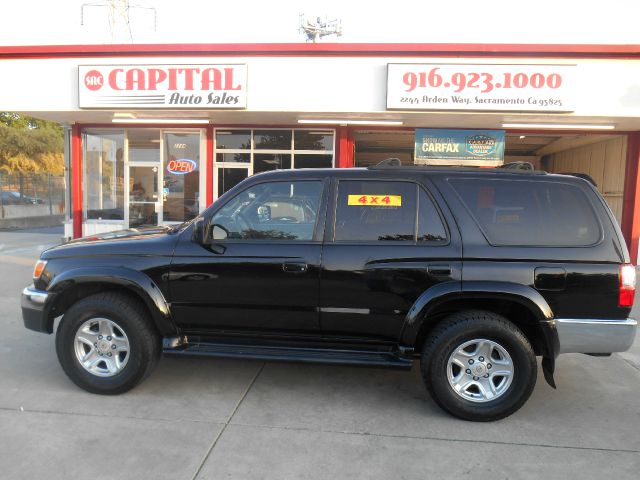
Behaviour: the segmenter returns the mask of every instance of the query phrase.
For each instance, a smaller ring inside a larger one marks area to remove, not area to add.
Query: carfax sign
[[[247,66],[243,64],[234,64],[214,65],[203,64],[199,65],[84,65],[78,67],[79,108],[113,109],[124,108],[195,109],[245,109],[247,102]]]
[[[504,154],[505,136],[504,131],[486,130],[450,130],[428,129],[415,129],[415,153],[414,164],[442,165],[493,166],[501,165],[504,160]]]

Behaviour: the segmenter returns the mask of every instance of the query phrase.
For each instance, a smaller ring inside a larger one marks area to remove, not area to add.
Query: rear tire
[[[161,339],[150,319],[147,310],[137,299],[122,293],[110,292],[89,296],[77,302],[64,315],[56,333],[56,352],[61,365],[68,377],[77,385],[87,391],[99,394],[118,394],[128,391],[147,377],[157,364],[161,353]]]
[[[428,390],[438,405],[451,414],[461,419],[473,421],[491,421],[504,418],[515,412],[527,401],[536,383],[537,365],[535,354],[527,338],[518,327],[503,317],[492,312],[475,310],[458,312],[444,319],[431,333],[424,344],[421,361],[421,373]]]

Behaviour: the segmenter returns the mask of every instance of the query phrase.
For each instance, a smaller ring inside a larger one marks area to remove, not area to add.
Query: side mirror
[[[222,240],[227,239],[229,235],[229,231],[224,227],[221,225],[217,224],[213,224],[212,227],[212,239],[215,240]]]
[[[205,233],[204,224],[204,220],[202,217],[198,217],[194,223],[192,235],[192,240],[197,243],[202,244],[206,242],[204,237]]]

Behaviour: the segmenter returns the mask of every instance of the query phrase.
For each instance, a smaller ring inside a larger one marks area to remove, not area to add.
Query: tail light
[[[635,266],[630,264],[620,265],[619,278],[619,307],[633,307],[636,287],[636,273]]]

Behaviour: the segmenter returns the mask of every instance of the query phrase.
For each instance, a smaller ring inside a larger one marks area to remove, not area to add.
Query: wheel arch
[[[487,310],[500,314],[519,327],[528,338],[537,354],[552,360],[558,355],[558,339],[552,310],[541,294],[529,286],[508,282],[444,282],[425,291],[416,301],[406,316],[400,338],[400,344],[419,351],[428,334],[444,317],[462,310]]]
[[[123,267],[93,267],[73,269],[65,271],[55,277],[47,290],[53,294],[52,302],[48,309],[47,327],[49,332],[53,332],[53,323],[55,318],[64,314],[69,307],[81,299],[96,293],[107,291],[118,291],[126,294],[142,302],[160,335],[164,336],[174,334],[177,330],[173,321],[169,305],[159,288],[151,278],[141,272]]]

